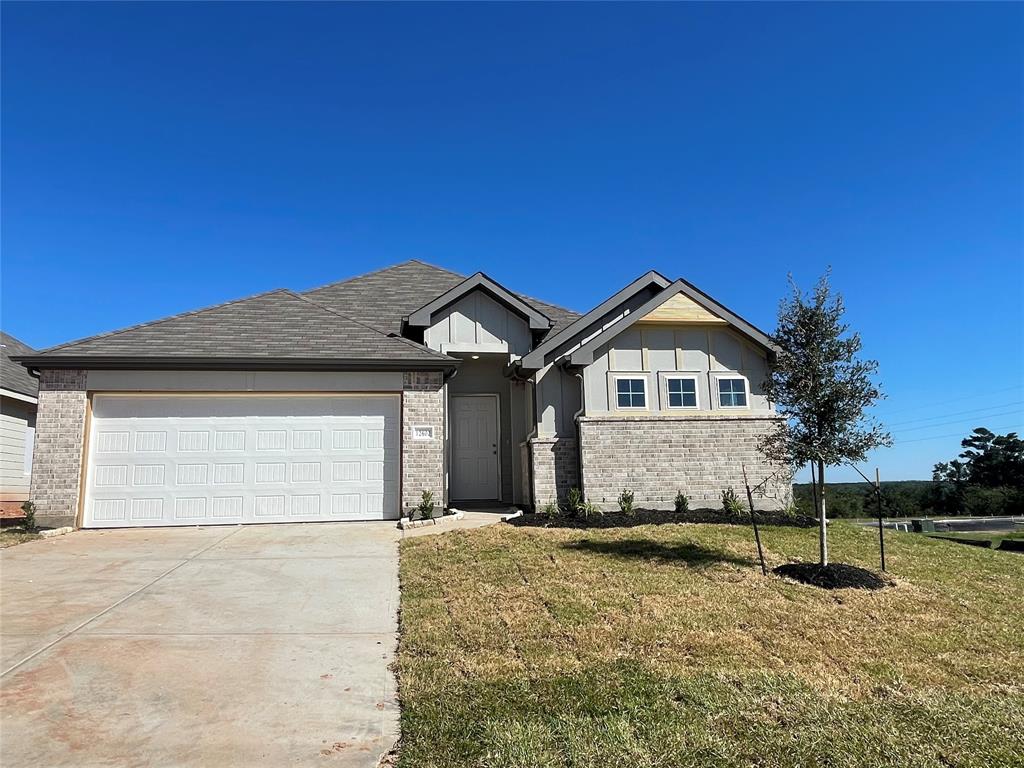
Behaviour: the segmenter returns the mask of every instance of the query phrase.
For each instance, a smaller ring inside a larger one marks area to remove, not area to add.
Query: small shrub
[[[676,495],[674,501],[674,508],[676,513],[684,513],[689,511],[688,500],[681,490],[679,490]]]
[[[722,506],[723,510],[726,514],[734,516],[742,514],[744,508],[733,489],[731,488],[722,491]]]
[[[433,498],[433,494],[431,491],[423,490],[421,497],[421,501],[417,508],[422,519],[432,519],[434,515],[435,505]]]
[[[582,518],[587,520],[604,515],[602,511],[597,505],[590,502],[582,502],[577,511]]]
[[[35,505],[31,500],[27,500],[22,504],[21,508],[25,516],[25,520],[24,527],[26,531],[33,532],[36,530],[35,512]]]
[[[568,514],[573,515],[580,511],[584,503],[582,493],[579,488],[574,487],[569,490],[566,501],[566,510]]]
[[[553,520],[559,515],[559,510],[558,505],[552,502],[549,502],[541,508],[541,514],[549,520]]]
[[[628,489],[624,489],[620,494],[618,498],[618,504],[622,513],[626,515],[632,515],[634,508],[634,492]]]

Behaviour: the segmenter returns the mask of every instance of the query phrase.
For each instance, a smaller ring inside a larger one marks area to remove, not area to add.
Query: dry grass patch
[[[1010,765],[1024,760],[1024,619],[1024,558],[908,535],[890,536],[887,556],[897,586],[877,592],[817,589],[760,574],[751,534],[742,527],[719,525],[663,525],[599,531],[495,527],[406,541],[402,546],[402,632],[398,664],[402,701],[403,749],[400,765],[411,766],[911,765]],[[815,534],[805,530],[770,526],[762,532],[770,568],[796,558],[814,559]],[[877,542],[869,530],[836,523],[832,534],[835,553],[847,562],[874,568]]]
[[[4,548],[41,538],[39,534],[27,531],[20,527],[10,527],[6,528],[0,528],[0,548]]]

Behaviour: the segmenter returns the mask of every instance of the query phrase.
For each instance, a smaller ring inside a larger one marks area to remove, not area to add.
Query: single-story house
[[[690,284],[648,271],[584,315],[515,292],[479,272],[469,277],[420,262],[409,262],[300,293],[281,289],[18,356],[40,383],[32,494],[40,520],[90,527],[392,519],[412,510],[428,490],[439,505],[494,502],[540,507],[579,487],[589,501],[612,508],[622,488],[632,489],[638,505],[669,506],[680,489],[697,505],[719,505],[722,488],[741,488],[744,465],[766,507],[786,502],[790,484],[756,450],[756,441],[779,419],[761,389],[774,349],[768,336]]]
[[[24,367],[12,361],[12,356],[33,354],[33,349],[9,334],[0,330],[0,514],[7,516],[21,516],[21,505],[29,498],[29,494],[37,405],[38,383]]]

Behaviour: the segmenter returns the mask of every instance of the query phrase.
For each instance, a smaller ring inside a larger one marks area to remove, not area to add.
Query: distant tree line
[[[1000,436],[979,426],[961,444],[964,449],[956,459],[934,465],[933,478],[936,485],[932,505],[936,510],[951,513],[959,511],[963,514],[1024,514],[1024,442],[1013,432]]]
[[[932,481],[893,481],[881,483],[884,516],[903,517],[926,515],[1024,515],[1024,442],[1014,433],[998,435],[985,428],[976,428],[961,444],[964,450],[957,459],[935,465]],[[841,518],[875,516],[876,510],[873,487],[866,483],[828,483],[829,516]],[[809,515],[815,514],[811,484],[794,484],[794,499],[799,513]]]

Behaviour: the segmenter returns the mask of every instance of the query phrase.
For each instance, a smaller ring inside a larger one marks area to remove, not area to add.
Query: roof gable
[[[649,318],[676,297],[681,295],[690,300],[681,304],[677,302],[663,313],[661,318],[684,313],[693,316],[696,312],[691,305],[704,310],[712,316],[715,324],[726,324],[772,353],[777,349],[769,336],[726,308],[685,280],[679,279],[673,283],[636,310],[625,316],[583,344],[568,357],[568,365],[573,366],[585,366],[593,363],[596,350],[635,324],[643,322],[652,322]],[[661,322],[687,322],[703,324],[708,321],[698,320],[662,320]]]
[[[468,279],[463,275],[415,260],[410,260],[394,266],[306,291],[302,294],[344,314],[388,333],[402,333],[405,318]],[[579,317],[578,313],[512,291],[508,292],[552,320],[552,333]]]
[[[487,294],[525,319],[532,331],[547,331],[553,323],[546,315],[481,272],[477,273],[458,284],[410,314],[407,321],[410,326],[425,327],[431,325],[433,315],[445,309],[473,291],[479,290]]]
[[[593,327],[604,323],[617,312],[631,299],[645,291],[660,290],[670,285],[669,280],[655,271],[649,271],[607,299],[588,313],[562,325],[558,331],[549,333],[542,343],[522,359],[521,368],[531,370],[538,370],[546,364],[546,357],[574,338],[578,338]]]

